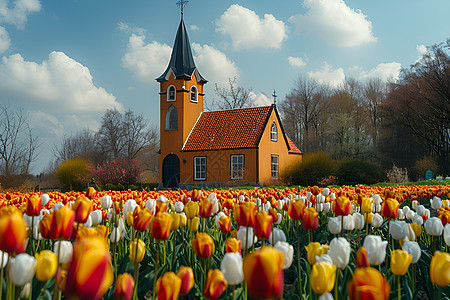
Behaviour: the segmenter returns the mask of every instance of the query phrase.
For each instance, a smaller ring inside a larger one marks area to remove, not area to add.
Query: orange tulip
[[[52,217],[52,213],[44,213],[39,225],[39,231],[41,235],[44,239],[50,239],[50,225]]]
[[[214,241],[211,236],[206,233],[202,232],[198,232],[195,239],[192,241],[193,245],[193,247],[198,257],[204,258],[208,258],[214,253],[215,247]]]
[[[273,223],[276,223],[278,220],[278,215],[277,211],[273,208],[270,208],[268,212],[273,218]]]
[[[260,211],[256,213],[256,214],[254,226],[254,232],[255,234],[258,238],[267,240],[270,236],[272,228],[273,217],[266,212],[264,211]]]
[[[318,212],[312,207],[304,209],[303,223],[303,227],[308,230],[316,230],[318,227]]]
[[[180,266],[179,271],[178,269],[177,276],[181,279],[181,283],[180,294],[184,296],[188,294],[194,285],[195,282],[192,268],[184,266]]]
[[[173,220],[170,214],[163,212],[165,213],[158,212],[153,218],[150,223],[150,232],[155,239],[160,240],[167,240],[169,236]]]
[[[231,253],[237,252],[241,253],[241,242],[235,238],[233,237],[229,237],[225,242],[225,251],[226,253],[233,252]]]
[[[351,207],[351,203],[349,198],[345,196],[338,196],[333,203],[333,210],[336,216],[346,216],[351,213],[352,209]]]
[[[70,299],[101,299],[113,282],[114,278],[109,252],[105,243],[102,239],[96,238],[85,238],[77,241],[74,245],[72,261],[67,273],[65,289],[64,294]]]
[[[5,206],[0,209],[0,250],[6,252],[10,254],[18,254],[24,252],[27,235],[26,226],[23,220],[22,214],[16,207],[12,206]]]
[[[364,247],[360,247],[356,254],[355,263],[357,268],[365,267],[369,267],[370,266],[369,261],[368,254],[365,248]]]
[[[114,298],[117,300],[130,300],[133,294],[133,290],[135,285],[135,282],[132,276],[128,273],[119,274],[116,280],[114,291]]]
[[[146,208],[142,209],[139,209],[136,215],[134,215],[133,225],[135,229],[141,232],[145,231],[148,227],[150,222],[153,215],[151,211]],[[137,211],[137,208],[134,210]]]
[[[260,251],[256,251],[248,255],[244,258],[243,265],[244,279],[252,296],[256,298],[276,298],[282,293],[284,281],[283,269],[284,259],[283,253],[271,247],[263,247]]]
[[[357,268],[354,273],[352,279],[348,282],[347,287],[348,294],[350,299],[355,299],[359,300],[368,299],[378,299],[382,300],[388,298],[390,290],[390,286],[388,282],[384,276],[377,270],[371,267],[367,267],[363,268]]]
[[[392,219],[396,219],[398,215],[398,209],[400,205],[398,201],[396,199],[390,198],[386,198],[384,202],[382,202],[381,207],[381,213],[385,218]]]
[[[236,223],[240,226],[253,227],[255,221],[256,207],[254,203],[252,202],[244,202],[242,203],[234,206],[234,216]]]
[[[72,208],[75,212],[75,222],[80,223],[85,223],[93,209],[93,202],[84,196],[79,196],[76,200],[72,207]]]
[[[218,269],[210,269],[208,272],[207,283],[206,281],[206,286],[203,292],[204,297],[208,299],[218,299],[222,294],[225,290],[227,288],[228,284],[222,272]]]
[[[303,218],[305,206],[302,201],[298,200],[296,201],[291,201],[291,202],[288,209],[288,213],[291,219],[294,220],[302,220]]]
[[[157,299],[168,300],[177,300],[180,292],[181,284],[182,280],[173,272],[166,272],[162,277],[158,279],[157,284]]]
[[[203,218],[207,218],[211,217],[213,208],[213,204],[206,198],[202,198],[200,201],[199,214],[199,216]]]
[[[28,199],[26,205],[26,214],[29,216],[38,216],[40,213],[42,206],[42,201],[40,197],[36,194],[32,194]]]
[[[222,216],[219,220],[219,226],[222,233],[227,233],[231,231],[232,226],[231,222],[231,218],[227,216]]]
[[[159,212],[166,212],[168,209],[168,204],[165,202],[160,201],[156,201],[155,214]]]
[[[75,220],[75,212],[66,205],[58,209],[52,214],[51,213],[52,218],[50,222],[50,235],[51,239],[64,239],[66,240],[71,238],[73,230],[73,224]]]

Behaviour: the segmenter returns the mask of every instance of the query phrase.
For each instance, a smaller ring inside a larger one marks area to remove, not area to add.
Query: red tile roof
[[[288,139],[289,149],[290,147],[289,153],[295,153],[300,154],[302,153],[292,140],[286,135],[287,141]]]
[[[272,106],[266,106],[264,107],[256,107],[250,108],[229,110],[205,112],[201,114],[195,126],[188,137],[181,151],[219,150],[228,149],[251,148],[257,147],[261,136],[267,122],[269,116],[272,110]]]

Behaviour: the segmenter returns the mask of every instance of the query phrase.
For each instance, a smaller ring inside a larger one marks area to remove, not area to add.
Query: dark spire
[[[184,8],[187,4],[190,1],[184,0],[180,0],[176,3],[177,5],[180,9],[181,13],[181,19],[183,19],[183,14]]]
[[[278,96],[277,97],[276,92],[275,89],[272,95],[274,100],[274,103],[272,104],[276,105],[276,99]]]
[[[208,81],[200,75],[195,65],[188,37],[183,19],[181,19],[180,23],[175,40],[169,64],[166,70],[160,77],[156,79],[159,82],[168,80],[170,73],[170,69],[174,74],[176,79],[191,79],[194,72],[196,73],[197,80],[200,82],[205,83]]]

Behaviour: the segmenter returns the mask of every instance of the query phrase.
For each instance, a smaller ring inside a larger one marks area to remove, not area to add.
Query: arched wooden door
[[[163,168],[162,176],[163,180],[163,187],[166,188],[170,188],[179,187],[180,175],[180,161],[177,155],[173,154],[169,154],[164,159],[162,168]]]

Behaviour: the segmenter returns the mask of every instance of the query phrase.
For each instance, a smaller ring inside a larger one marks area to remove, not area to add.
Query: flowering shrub
[[[139,163],[137,160],[119,159],[110,161],[106,161],[96,167],[91,169],[91,173],[92,177],[102,184],[112,184],[116,185],[120,184],[126,186],[133,184],[137,182],[140,170]]]

